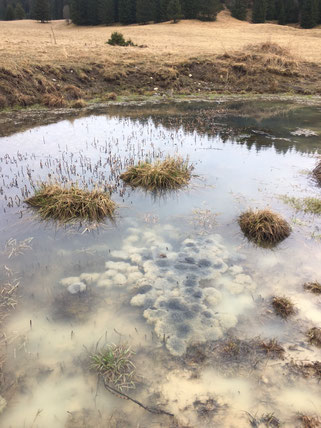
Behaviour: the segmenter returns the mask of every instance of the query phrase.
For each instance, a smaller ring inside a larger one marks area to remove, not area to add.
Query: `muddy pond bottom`
[[[0,296],[0,425],[5,428],[154,427],[315,427],[321,420],[321,347],[311,334],[321,328],[321,294],[311,292],[304,284],[321,281],[320,216],[300,208],[300,202],[307,198],[320,199],[321,189],[311,176],[321,150],[321,108],[255,100],[224,103],[184,103],[116,108],[28,129],[0,138],[0,227],[1,233]],[[41,182],[75,183],[86,189],[100,188],[110,192],[117,207],[115,220],[97,224],[81,222],[63,226],[40,219],[24,202]],[[188,159],[194,168],[190,185],[178,191],[157,194],[125,186],[119,175],[138,161],[164,159],[169,155]],[[273,249],[260,248],[248,242],[239,228],[238,217],[246,210],[267,208],[279,214],[291,225],[291,235]],[[294,304],[294,312],[287,320],[276,314],[272,303],[274,297],[286,297]],[[96,370],[106,349],[125,354],[116,362],[115,352],[109,360],[108,376]]]

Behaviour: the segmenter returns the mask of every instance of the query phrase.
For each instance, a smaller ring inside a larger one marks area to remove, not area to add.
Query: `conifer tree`
[[[182,8],[182,12],[184,16],[185,19],[196,19],[198,14],[199,8],[199,6],[198,1],[194,0],[182,0],[181,2]]]
[[[43,23],[48,22],[50,19],[50,8],[49,1],[47,0],[35,0],[33,13],[35,19]]]
[[[302,3],[301,17],[301,21],[300,23],[303,29],[304,28],[312,28],[317,25],[318,19],[318,6],[316,0],[303,0]]]
[[[128,25],[136,22],[136,4],[135,0],[119,0],[118,4],[118,8],[119,18],[120,23]]]
[[[100,24],[109,25],[115,22],[115,8],[114,1],[112,0],[99,0],[98,5],[98,19]]]
[[[266,11],[266,20],[270,21],[276,19],[277,16],[276,11],[276,0],[267,0]],[[284,0],[280,0],[281,2]]]
[[[161,21],[167,21],[169,19],[168,14],[168,5],[170,0],[160,0],[160,11]]]
[[[246,20],[247,12],[247,1],[245,0],[234,0],[232,4],[231,11],[232,16],[237,19],[242,20]]]
[[[153,0],[136,0],[136,19],[137,23],[145,24],[148,22],[153,20],[154,16],[154,5],[152,1]]]
[[[179,0],[170,0],[168,4],[167,10],[167,14],[169,19],[173,20],[174,23],[177,23],[179,19],[180,19],[182,14],[180,2]]]
[[[216,17],[219,10],[220,10],[221,4],[219,0],[199,0],[199,10],[198,17],[199,19],[208,21],[212,21],[216,20]]]
[[[21,4],[22,3],[17,3],[16,7],[15,8],[15,19],[20,20],[24,19],[25,17],[25,12]]]
[[[70,11],[72,22],[77,25],[87,25],[88,23],[87,10],[87,0],[71,0],[70,5]]]
[[[285,25],[287,22],[287,20],[285,8],[285,0],[279,0],[278,9],[279,9],[278,14],[278,24],[281,25]]]
[[[266,0],[255,0],[253,1],[252,18],[252,22],[255,23],[264,23],[266,18]]]
[[[10,21],[15,20],[15,12],[12,6],[13,5],[8,5],[6,11],[5,19],[6,21]]]
[[[285,1],[285,7],[286,23],[294,23],[298,22],[299,18],[299,6],[297,0],[282,0]]]

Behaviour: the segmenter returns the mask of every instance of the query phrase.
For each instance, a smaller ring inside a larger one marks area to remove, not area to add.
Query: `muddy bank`
[[[271,42],[258,45],[250,46],[241,51],[203,59],[194,58],[182,63],[168,63],[160,65],[156,63],[118,63],[56,64],[29,64],[16,69],[0,68],[0,108],[16,106],[28,106],[38,104],[52,108],[69,106],[82,107],[90,100],[103,101],[116,100],[119,96],[132,94],[148,96],[155,94],[163,96],[218,93],[216,94],[279,94],[284,93],[310,95],[321,95],[321,67],[314,63],[297,60],[286,50]]]

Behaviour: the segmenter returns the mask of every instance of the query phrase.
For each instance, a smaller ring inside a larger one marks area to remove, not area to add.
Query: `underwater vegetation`
[[[79,189],[75,184],[69,188],[65,188],[57,184],[42,184],[40,188],[36,190],[34,195],[25,200],[28,205],[36,209],[41,217],[46,220],[51,219],[55,220],[61,223],[71,222],[76,220],[101,221],[106,217],[113,218],[116,205],[110,198],[109,194],[105,192],[97,190],[92,191]]]
[[[288,237],[291,232],[291,228],[287,221],[282,218],[281,216],[267,209],[263,210],[255,211],[250,210],[240,215],[238,221],[241,229],[247,239],[259,246],[264,247],[270,247],[276,245]]]
[[[281,198],[283,202],[288,204],[297,211],[303,211],[304,213],[317,215],[321,215],[321,199],[312,197],[301,198],[289,197],[285,195],[281,197]]]
[[[132,361],[134,353],[131,348],[125,345],[117,345],[113,344],[105,347],[96,353],[90,356],[91,363],[90,367],[100,375],[103,377],[104,381],[117,387],[119,390],[135,388],[134,378],[135,374],[135,366]]]
[[[314,281],[312,282],[308,282],[303,285],[305,290],[309,291],[315,294],[321,294],[321,285],[318,281]]]
[[[287,318],[295,313],[295,309],[294,305],[291,300],[285,297],[274,297],[272,301],[272,305],[276,314],[283,318]]]
[[[168,157],[163,161],[157,161],[153,163],[149,162],[140,162],[136,165],[131,167],[125,172],[120,175],[120,178],[126,183],[134,187],[141,187],[147,190],[155,191],[160,190],[175,190],[183,187],[187,185],[191,178],[191,173],[193,168],[188,161],[181,158]]]
[[[321,328],[313,327],[307,333],[308,338],[311,344],[315,345],[316,346],[321,347]]]

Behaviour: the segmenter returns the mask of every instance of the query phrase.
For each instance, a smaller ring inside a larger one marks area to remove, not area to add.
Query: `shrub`
[[[307,333],[308,338],[311,344],[313,344],[316,346],[321,347],[321,328],[313,327]]]
[[[169,157],[163,161],[158,161],[154,163],[146,162],[141,162],[137,165],[130,168],[120,176],[121,179],[133,187],[142,187],[147,190],[155,191],[160,190],[175,190],[187,185],[191,178],[191,172],[193,168],[187,161],[180,158],[173,158]]]
[[[290,225],[279,215],[268,210],[254,211],[250,210],[240,215],[238,221],[241,229],[248,240],[255,243],[256,245],[264,247],[270,247],[278,244],[290,235],[291,231]]]
[[[114,32],[113,32],[110,38],[107,42],[109,45],[116,46],[135,46],[133,42],[130,39],[126,40],[125,39],[122,33]]]
[[[101,221],[106,217],[113,218],[114,212],[116,206],[114,202],[110,199],[110,195],[104,192],[97,190],[92,191],[79,189],[75,184],[68,188],[64,188],[56,184],[42,184],[40,188],[36,190],[35,195],[25,200],[28,205],[38,210],[39,215],[44,219],[52,219],[60,222],[65,223],[77,220]]]

